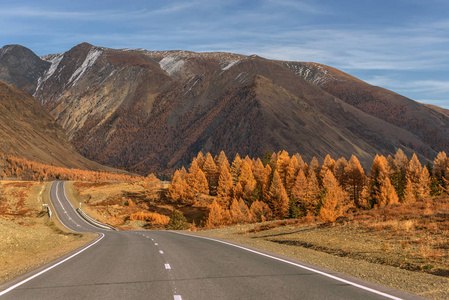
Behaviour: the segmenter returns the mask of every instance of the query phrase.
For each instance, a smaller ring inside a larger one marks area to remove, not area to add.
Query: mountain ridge
[[[256,156],[268,149],[272,151],[286,150],[291,153],[299,152],[308,161],[315,155],[322,160],[327,153],[337,157],[356,154],[362,162],[370,162],[375,154],[394,154],[399,147],[408,153],[417,152],[422,160],[433,159],[449,141],[449,119],[446,114],[386,90],[381,90],[337,69],[316,63],[289,62],[269,60],[261,57],[219,52],[198,53],[185,51],[116,50],[82,43],[64,53],[43,56],[48,68],[36,79],[34,96],[65,130],[70,140],[83,155],[100,163],[141,173],[162,172],[185,165],[199,151],[216,153],[223,150],[232,155],[236,154]],[[371,102],[402,108],[405,119],[400,122],[391,118],[391,111],[377,109]],[[4,62],[0,55],[0,66]],[[368,92],[360,95],[360,90]]]

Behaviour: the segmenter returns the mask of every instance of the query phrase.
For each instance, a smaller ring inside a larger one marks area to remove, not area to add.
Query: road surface
[[[201,299],[370,299],[422,299],[422,298],[363,281],[301,262],[254,250],[224,242],[167,231],[111,231],[98,228],[84,221],[74,209],[66,197],[63,181],[53,183],[51,191],[51,200],[62,223],[72,231],[95,232],[99,234],[98,238],[89,244],[47,265],[0,285],[0,299],[168,299],[172,300]]]

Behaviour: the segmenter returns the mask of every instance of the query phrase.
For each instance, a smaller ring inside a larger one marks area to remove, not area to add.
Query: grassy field
[[[97,236],[93,234],[74,234],[69,232],[63,227],[49,219],[43,204],[48,202],[48,195],[51,183],[23,182],[0,181],[0,242],[0,282],[4,282],[57,258],[85,244]]]

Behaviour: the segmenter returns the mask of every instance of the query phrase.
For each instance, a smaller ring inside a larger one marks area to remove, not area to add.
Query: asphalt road
[[[0,299],[7,299],[169,299],[173,300],[198,299],[422,299],[422,298],[363,281],[298,261],[219,241],[192,236],[181,233],[166,231],[110,231],[98,228],[84,221],[74,210],[65,195],[63,182],[54,182],[51,192],[51,199],[59,218],[67,228],[76,231],[99,233],[99,237],[91,243],[47,265],[0,285]]]

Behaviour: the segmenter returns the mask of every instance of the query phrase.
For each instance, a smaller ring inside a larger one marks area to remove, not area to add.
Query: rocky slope
[[[5,83],[0,81],[0,152],[31,160],[62,167],[102,170],[112,170],[87,159],[79,154],[68,141],[63,129],[55,123],[53,119],[33,97],[26,93]]]
[[[114,50],[83,43],[62,54],[48,55],[40,58],[41,63],[46,63],[47,67],[34,82],[35,90],[30,92],[67,132],[69,138],[83,155],[98,162],[142,173],[159,172],[186,164],[199,151],[217,153],[223,149],[230,157],[238,152],[243,155],[258,156],[267,149],[274,151],[284,149],[291,153],[299,152],[305,159],[322,158],[328,153],[335,157],[357,155],[361,161],[368,164],[375,153],[392,154],[400,147],[407,152],[418,152],[422,158],[433,158],[449,140],[447,115],[386,90],[374,87],[332,68],[316,64],[272,61],[256,56],[248,56],[226,53],[198,53],[179,51]],[[390,107],[401,107],[404,117],[398,121]],[[0,66],[5,65],[1,55]],[[383,109],[375,109],[382,104]],[[429,138],[431,132],[435,138]]]

